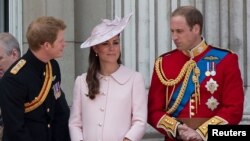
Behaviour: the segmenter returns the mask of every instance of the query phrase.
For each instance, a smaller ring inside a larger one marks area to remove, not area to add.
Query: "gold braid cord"
[[[155,66],[155,70],[158,77],[162,84],[166,86],[168,90],[169,85],[170,86],[174,86],[180,82],[183,79],[183,83],[181,87],[180,91],[174,103],[167,111],[168,114],[171,114],[176,110],[180,103],[182,99],[188,83],[188,80],[193,69],[194,73],[194,74],[192,78],[194,83],[195,83],[195,91],[197,97],[199,97],[195,99],[200,99],[199,88],[199,83],[198,78],[200,74],[200,71],[198,67],[197,66],[195,61],[190,59],[190,60],[185,63],[177,77],[174,79],[167,79],[164,73],[162,66],[162,57],[159,57],[156,61]],[[170,97],[169,101],[171,99],[172,95],[172,93]],[[169,95],[165,96],[168,97],[168,96]],[[184,77],[184,79],[182,78]],[[168,104],[167,102],[166,104]]]
[[[25,113],[32,111],[38,107],[43,103],[47,96],[51,87],[52,81],[52,69],[50,61],[46,66],[46,71],[45,78],[41,91],[40,91],[38,96],[36,97],[35,98],[35,99],[30,102],[28,102],[24,104],[25,108]]]
[[[200,73],[200,69],[196,66],[194,69],[194,74],[192,78],[193,81],[195,85],[195,92],[194,97],[195,95],[195,99],[196,109],[195,107],[196,111],[197,114],[198,110],[198,104],[200,104],[200,88],[199,79]]]
[[[158,77],[162,83],[163,84],[166,86],[173,86],[179,83],[184,76],[187,70],[187,68],[189,68],[191,64],[195,63],[195,61],[191,60],[190,60],[187,62],[185,64],[181,70],[181,71],[177,77],[175,78],[177,79],[167,79],[165,76],[164,71],[163,73],[162,62],[162,57],[159,57],[156,61],[155,65],[155,69]]]

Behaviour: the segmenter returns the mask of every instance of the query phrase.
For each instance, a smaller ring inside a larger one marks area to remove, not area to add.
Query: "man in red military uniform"
[[[194,140],[198,141],[207,140],[208,124],[216,125],[231,124],[237,124],[241,121],[243,113],[243,105],[244,101],[243,84],[238,64],[238,59],[237,55],[227,50],[220,49],[207,44],[202,36],[203,16],[196,8],[189,6],[183,6],[176,9],[171,16],[171,25],[172,39],[176,45],[177,49],[162,55],[156,59],[155,65],[152,77],[151,84],[149,91],[148,120],[149,124],[166,136],[164,140]]]

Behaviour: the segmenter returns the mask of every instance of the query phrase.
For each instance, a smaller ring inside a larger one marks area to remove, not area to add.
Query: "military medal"
[[[56,79],[56,75],[54,76],[53,77],[53,81]]]
[[[211,91],[212,95],[217,89],[219,85],[218,85],[216,81],[214,81],[211,77],[209,81],[207,81],[207,84],[205,86],[210,93]]]
[[[210,76],[210,71],[206,71],[205,74],[206,76]]]
[[[61,95],[61,91],[57,91],[59,92],[55,93],[55,98],[58,99]]]
[[[55,99],[58,99],[61,95],[61,91],[60,84],[58,81],[57,83],[53,85],[53,88]]]
[[[205,73],[205,74],[207,77],[210,76],[211,72],[210,74],[209,63],[208,61],[207,63],[207,69]]]
[[[213,62],[220,59],[216,56],[207,56],[203,59],[206,60],[207,60],[207,69],[205,73],[205,74],[207,77],[210,76],[215,76],[216,75],[215,62]]]
[[[212,62],[212,67],[211,76],[215,76],[216,74],[215,68],[215,64],[216,63]]]
[[[212,72],[211,70],[211,76],[215,76],[216,74],[217,73],[213,70]]]
[[[208,60],[207,63],[207,69],[205,73],[206,76],[214,76],[216,75],[215,62],[213,61],[218,60],[220,59],[216,56],[208,56],[204,58],[204,60]],[[215,80],[212,79],[214,78],[210,78],[207,82],[205,86],[207,90],[208,91],[213,95],[216,90],[217,90],[219,86]],[[219,103],[217,99],[212,96],[207,100],[206,104],[208,108],[212,111],[218,107]]]
[[[216,99],[212,96],[211,96],[206,103],[206,104],[210,110],[211,108],[212,112],[215,108],[216,109],[219,104],[220,103],[216,100],[218,99]]]

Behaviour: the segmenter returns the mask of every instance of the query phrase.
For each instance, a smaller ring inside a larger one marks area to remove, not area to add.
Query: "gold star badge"
[[[216,100],[218,99],[216,99],[212,96],[211,96],[206,103],[206,104],[210,110],[211,108],[212,112],[215,108],[216,109],[219,104],[220,103]]]
[[[214,81],[211,77],[209,81],[208,80],[205,86],[210,93],[211,91],[212,95],[217,89],[219,85],[218,85],[216,81]]]

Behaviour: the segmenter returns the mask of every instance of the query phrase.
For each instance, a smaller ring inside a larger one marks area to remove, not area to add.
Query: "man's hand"
[[[199,134],[193,129],[189,127],[185,124],[181,124],[179,125],[178,125],[177,129],[179,134],[178,139],[180,139],[184,141],[203,141],[203,140]]]

